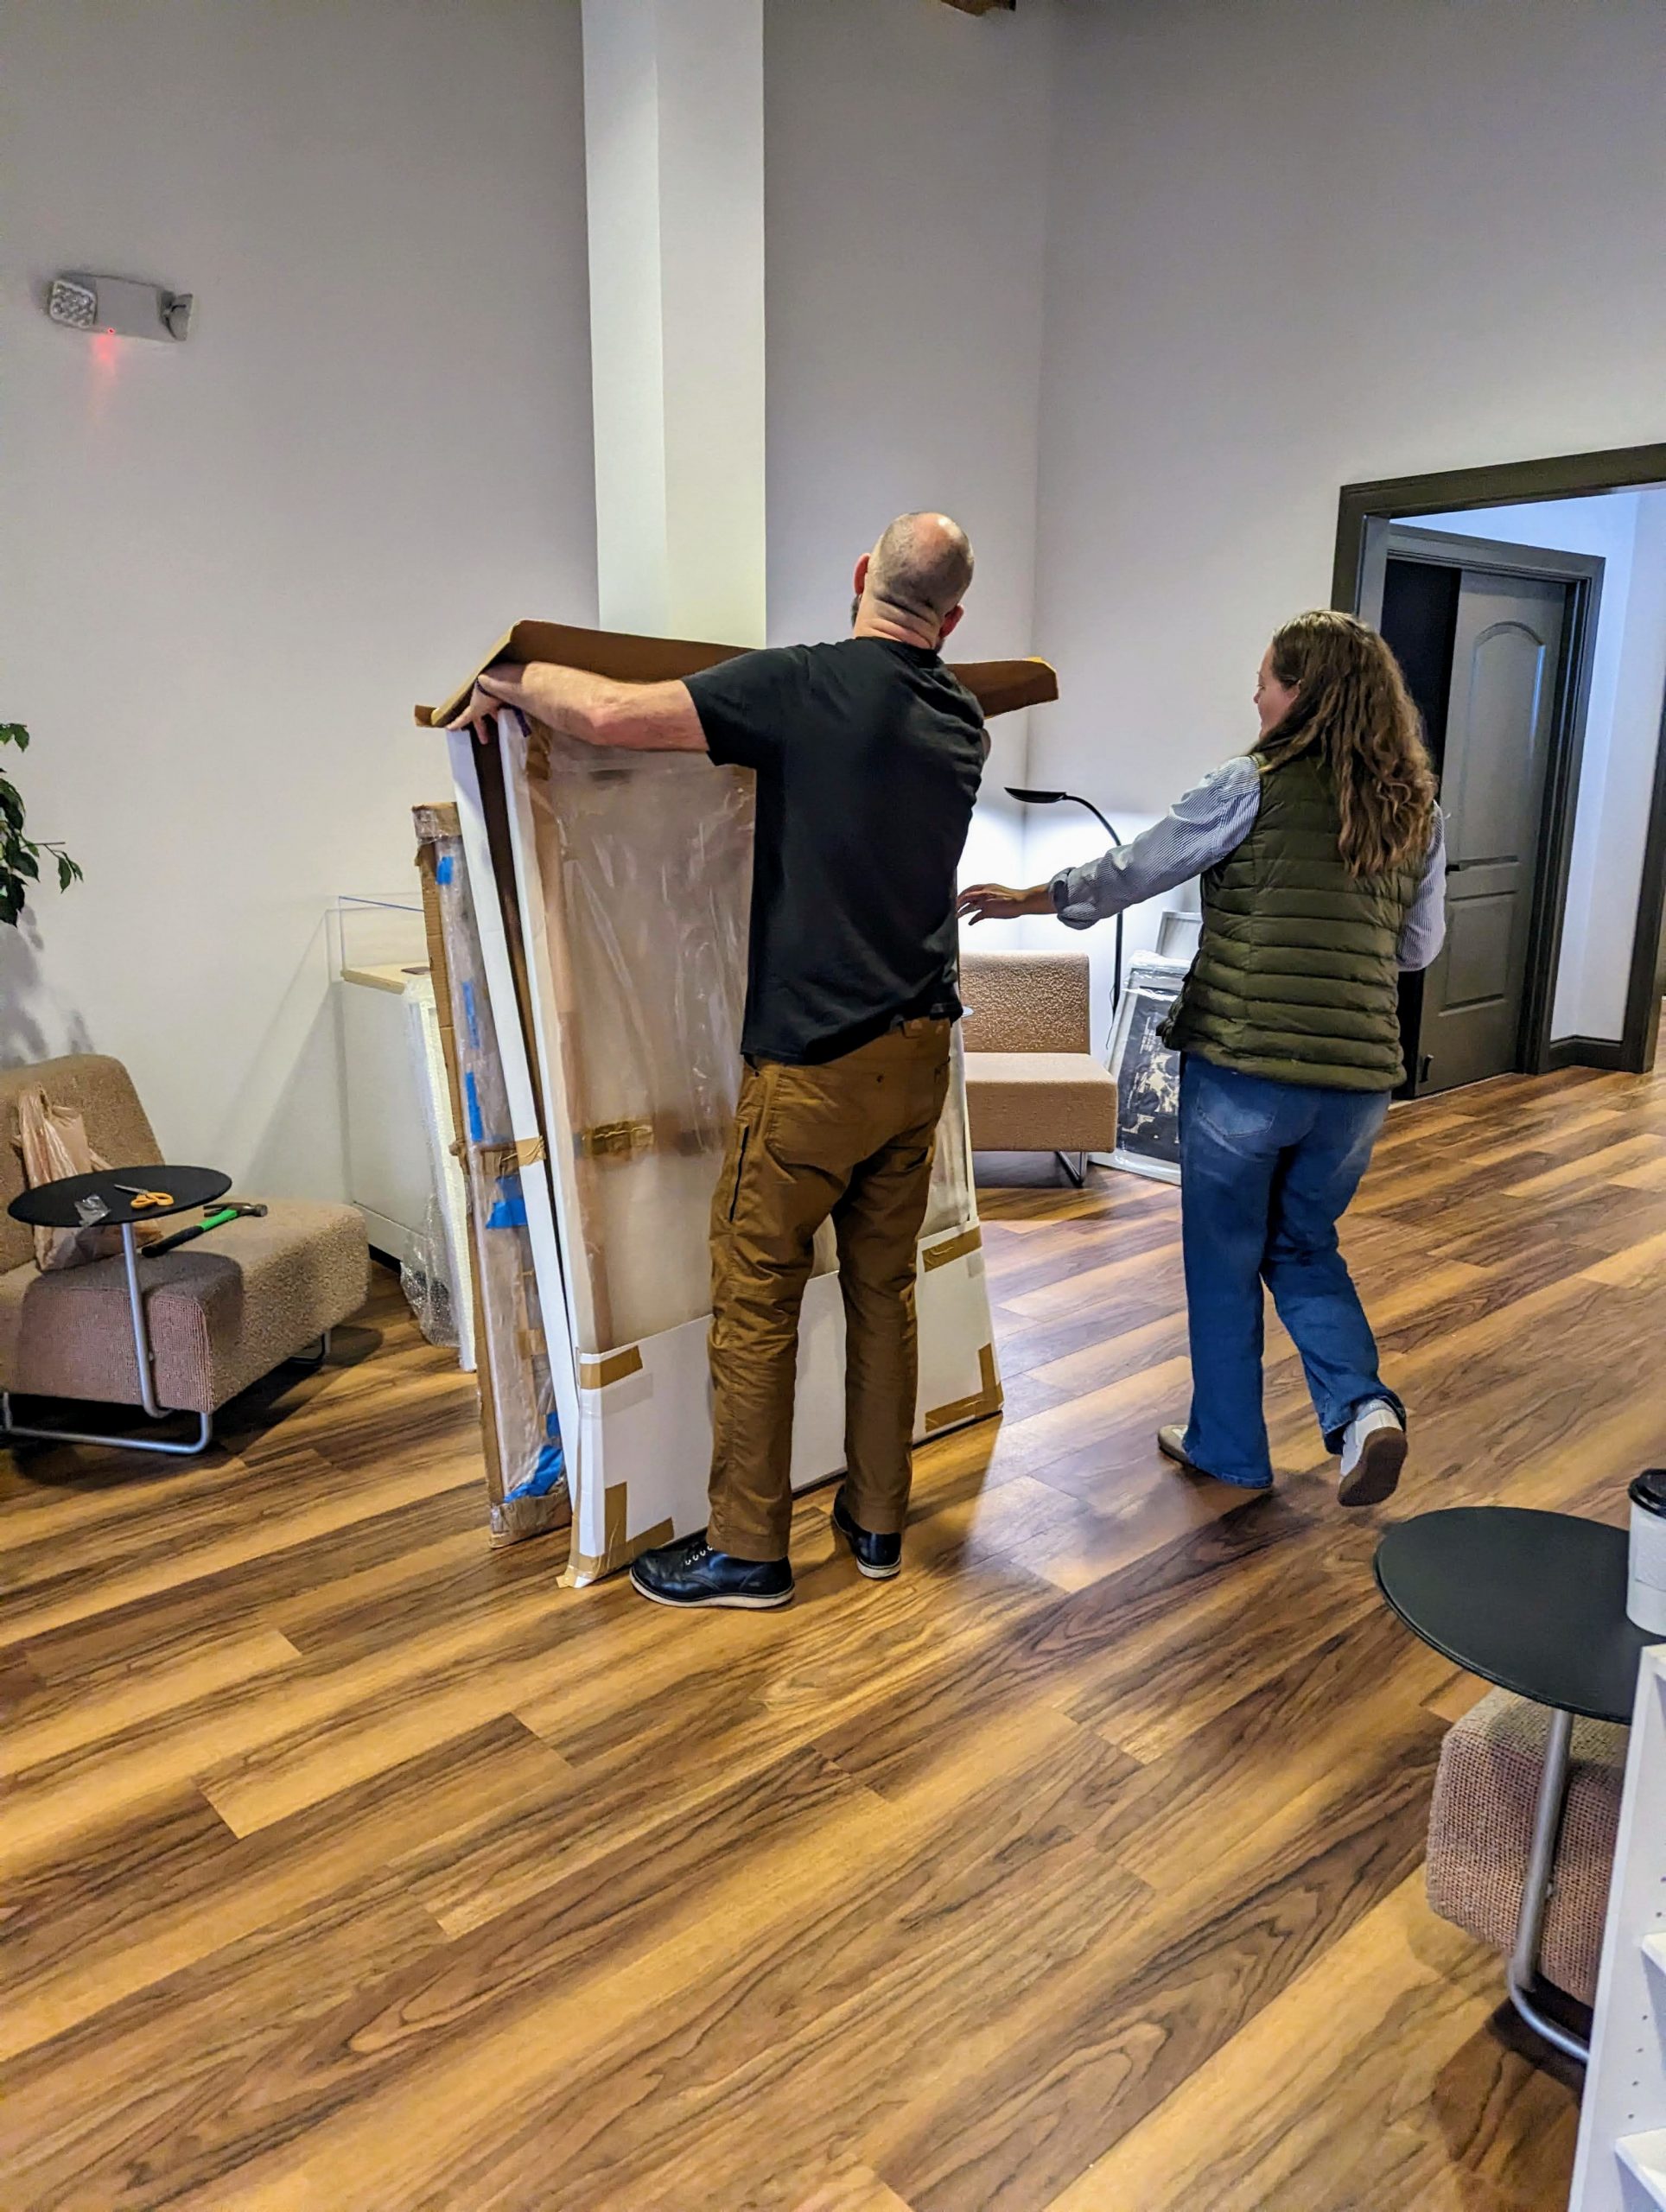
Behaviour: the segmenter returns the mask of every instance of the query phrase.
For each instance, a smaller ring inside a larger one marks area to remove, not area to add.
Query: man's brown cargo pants
[[[752,1561],[786,1557],[791,1516],[790,1465],[799,1315],[818,1227],[830,1217],[835,1225],[846,1323],[846,1449],[848,1507],[857,1525],[881,1535],[900,1531],[906,1514],[917,1385],[915,1289],[918,1239],[925,1213],[937,1128],[948,1084],[950,1023],[916,1019],[855,1052],[817,1066],[766,1062],[747,1066],[712,1211],[713,1313],[710,1344],[715,1430],[709,1537],[712,1548]]]

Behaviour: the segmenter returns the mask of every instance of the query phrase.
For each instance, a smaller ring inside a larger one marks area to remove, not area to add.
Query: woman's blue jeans
[[[1383,1400],[1405,1419],[1401,1402],[1382,1384],[1374,1338],[1339,1248],[1336,1225],[1354,1196],[1388,1113],[1389,1096],[1285,1084],[1222,1068],[1192,1054],[1185,1058],[1181,1085],[1182,1233],[1194,1395],[1184,1447],[1195,1465],[1219,1478],[1249,1487],[1266,1487],[1273,1478],[1262,1404],[1263,1284],[1301,1356],[1310,1393],[1328,1448],[1336,1451],[1353,1413],[1367,1401]]]

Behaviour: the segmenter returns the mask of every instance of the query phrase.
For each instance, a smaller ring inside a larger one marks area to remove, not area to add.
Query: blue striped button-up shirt
[[[1250,833],[1260,809],[1260,775],[1253,759],[1243,754],[1210,773],[1144,834],[1082,866],[1061,871],[1050,885],[1059,918],[1071,927],[1084,928],[1186,882],[1227,858]],[[1398,949],[1399,965],[1404,971],[1425,969],[1436,958],[1445,939],[1446,852],[1444,823],[1437,809],[1436,829],[1415,899],[1404,924]]]

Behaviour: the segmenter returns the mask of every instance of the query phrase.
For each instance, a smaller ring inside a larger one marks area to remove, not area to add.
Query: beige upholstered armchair
[[[24,1187],[17,1138],[17,1098],[30,1088],[81,1113],[92,1149],[113,1166],[162,1165],[163,1157],[124,1066],[115,1059],[86,1054],[0,1072],[0,1444],[29,1433],[186,1453],[207,1447],[214,1413],[234,1395],[321,1339],[364,1303],[369,1255],[362,1219],[352,1206],[294,1200],[272,1201],[264,1217],[235,1219],[170,1253],[138,1259],[141,1313],[137,1322],[120,1255],[42,1274],[35,1262],[29,1230],[3,1211]],[[142,1436],[82,1437],[73,1431],[29,1431],[12,1421],[12,1394],[156,1407],[197,1414],[195,1436],[181,1444]],[[149,1350],[149,1376],[141,1375],[141,1348]]]
[[[971,1141],[975,1151],[1054,1151],[1074,1181],[1081,1182],[1088,1153],[1113,1150],[1116,1141],[1116,1085],[1090,1050],[1089,961],[1084,951],[967,954],[961,963],[961,995],[968,1013],[963,1028]]]

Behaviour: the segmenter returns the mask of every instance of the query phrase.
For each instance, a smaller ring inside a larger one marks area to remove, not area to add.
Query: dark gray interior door
[[[1448,931],[1445,949],[1426,980],[1421,1029],[1420,1090],[1440,1091],[1517,1068],[1523,1008],[1568,587],[1562,582],[1464,569],[1459,594],[1442,759],[1441,803],[1447,817]]]

